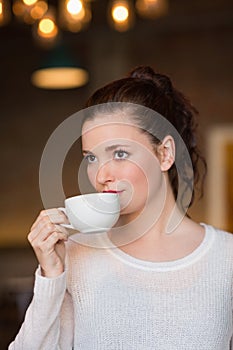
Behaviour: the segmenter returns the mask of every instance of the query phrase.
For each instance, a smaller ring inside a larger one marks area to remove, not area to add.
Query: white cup
[[[120,210],[119,195],[116,193],[92,193],[72,197],[65,199],[65,208],[58,208],[66,214],[69,220],[70,225],[63,224],[62,226],[79,231],[82,233],[97,233],[107,231],[116,223],[118,219],[120,214]]]

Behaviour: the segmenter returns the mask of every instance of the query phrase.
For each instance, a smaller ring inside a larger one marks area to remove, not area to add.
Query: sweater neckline
[[[215,236],[214,234],[215,232],[212,226],[202,223],[199,224],[205,228],[205,234],[203,239],[197,248],[195,248],[192,252],[185,256],[181,258],[174,260],[167,261],[157,262],[148,261],[136,258],[126,253],[113,244],[106,233],[104,236],[104,240],[108,240],[107,241],[109,247],[108,252],[126,264],[133,266],[136,268],[147,270],[164,271],[175,270],[183,268],[189,265],[194,263],[198,260],[208,251],[214,240]]]

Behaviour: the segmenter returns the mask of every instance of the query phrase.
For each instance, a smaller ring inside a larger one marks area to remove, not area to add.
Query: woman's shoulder
[[[205,226],[207,230],[215,234],[217,238],[225,240],[233,241],[233,233],[230,232],[220,228],[214,226],[209,224],[201,224]]]
[[[233,257],[233,233],[230,232],[220,228],[214,226],[209,224],[201,224],[205,227],[207,236],[208,236],[210,240],[211,238],[214,239],[215,244],[218,248],[219,246],[219,252],[225,247],[232,255]]]

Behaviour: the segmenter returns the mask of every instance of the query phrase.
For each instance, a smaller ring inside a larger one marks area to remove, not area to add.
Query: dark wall
[[[90,28],[86,32],[75,34],[64,33],[63,40],[77,58],[81,58],[90,73],[90,81],[85,87],[66,91],[45,91],[33,87],[30,82],[30,75],[46,52],[34,44],[29,26],[18,25],[15,21],[4,28],[0,28],[0,89],[1,152],[2,154],[1,171],[0,246],[27,245],[26,236],[33,221],[42,207],[38,182],[38,172],[41,155],[46,142],[53,130],[70,115],[81,109],[86,98],[97,87],[128,72],[131,68],[139,64],[150,64],[157,70],[171,76],[176,86],[186,93],[200,112],[200,141],[204,152],[206,152],[208,131],[215,124],[232,122],[233,96],[233,39],[232,3],[228,1],[180,1],[172,2],[169,15],[165,18],[152,22],[144,21],[138,18],[134,29],[126,33],[116,33],[108,27],[101,11],[105,10],[103,6],[98,8],[98,0],[92,4],[97,13]],[[67,196],[77,190],[74,171],[71,164],[67,166],[65,178],[71,182],[67,184]],[[194,219],[206,221],[206,205],[204,199],[195,205],[193,211]]]

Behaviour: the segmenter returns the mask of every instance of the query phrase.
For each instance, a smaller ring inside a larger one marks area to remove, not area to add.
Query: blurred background
[[[207,160],[209,168],[205,188],[206,192],[204,198],[195,202],[190,212],[191,216],[199,222],[207,222],[233,232],[233,63],[233,2],[229,0],[165,0],[121,1],[98,0],[88,1],[48,1],[18,0],[12,1],[0,0],[0,90],[1,149],[0,258],[0,349],[5,349],[17,332],[32,294],[33,276],[37,263],[33,253],[27,241],[27,235],[34,220],[43,206],[40,196],[39,185],[39,168],[41,155],[49,137],[59,124],[72,114],[83,108],[85,101],[94,90],[109,81],[123,76],[136,66],[142,64],[151,65],[156,71],[170,75],[175,86],[186,94],[199,111],[199,123],[200,145]],[[78,144],[70,150],[65,162],[63,175],[65,192],[67,196],[78,194],[77,175],[80,153]],[[38,69],[59,67],[55,77],[46,76],[45,81],[49,86],[38,78]],[[64,77],[59,82],[59,75],[64,67],[75,69],[70,75],[77,80],[66,81]],[[115,19],[111,18],[114,5],[122,6],[114,11]]]

